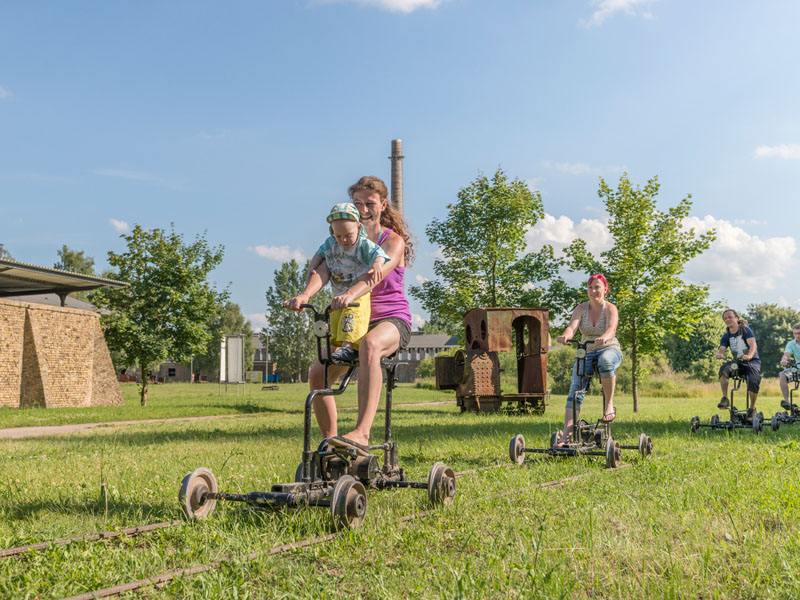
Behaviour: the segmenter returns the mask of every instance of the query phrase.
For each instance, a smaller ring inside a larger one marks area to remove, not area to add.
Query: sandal
[[[336,436],[327,439],[328,444],[337,448],[352,448],[361,456],[369,456],[369,448],[366,446],[349,439],[342,436]]]
[[[602,419],[599,420],[603,423],[612,423],[615,418],[616,414],[616,410],[613,410],[609,412],[604,414]]]

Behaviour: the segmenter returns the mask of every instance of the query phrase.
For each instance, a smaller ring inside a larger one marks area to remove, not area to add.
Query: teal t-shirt
[[[800,345],[793,339],[787,343],[784,352],[787,354],[792,354],[796,362],[800,367]]]
[[[336,295],[346,292],[356,281],[362,275],[368,270],[377,257],[382,257],[386,262],[390,260],[382,248],[367,238],[363,231],[351,248],[344,248],[338,244],[332,235],[321,245],[316,254],[324,258],[328,267],[332,292]]]

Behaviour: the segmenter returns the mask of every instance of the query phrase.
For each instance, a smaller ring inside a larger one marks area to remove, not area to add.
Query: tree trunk
[[[140,378],[140,403],[143,407],[147,405],[147,395],[149,380],[149,370],[148,365],[140,364],[141,377]]]
[[[632,365],[632,384],[633,406],[634,412],[638,412],[638,363],[637,334],[635,321],[634,319],[632,327],[632,342],[631,346],[632,352],[631,351]]]

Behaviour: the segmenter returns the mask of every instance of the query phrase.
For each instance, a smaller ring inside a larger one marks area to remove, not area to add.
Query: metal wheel
[[[696,416],[691,419],[690,424],[691,422],[691,428],[690,430],[692,434],[696,433],[700,428],[700,420],[698,416]]]
[[[363,484],[350,475],[343,475],[337,482],[331,496],[331,512],[334,528],[338,530],[358,527],[362,522],[366,513],[367,503],[366,491]]]
[[[218,492],[216,479],[210,469],[204,468],[199,468],[185,476],[182,482],[179,494],[179,500],[182,510],[188,519],[202,519],[210,515],[214,510],[216,503],[216,499],[205,499],[205,494]]]
[[[639,450],[641,458],[645,459],[652,455],[653,446],[652,441],[650,437],[643,433],[639,436]]]
[[[521,434],[511,438],[509,445],[509,456],[511,461],[519,465],[523,464],[525,460],[525,454],[523,450],[525,446],[525,442],[524,438]]]
[[[755,434],[760,434],[763,426],[763,414],[759,412],[754,415],[752,423],[752,427]]]
[[[430,502],[434,504],[451,504],[456,492],[456,484],[454,471],[441,462],[437,462],[433,466],[429,474],[428,481],[428,494]]]
[[[771,427],[773,431],[778,431],[780,427],[780,420],[781,414],[782,413],[778,412],[772,416],[771,421]]]
[[[713,414],[710,420],[710,424],[713,426],[716,426],[719,422],[720,421],[719,416],[715,414],[714,416]]]
[[[297,482],[302,482],[303,470],[303,462],[301,461],[298,466],[296,470],[294,481]]]
[[[609,438],[606,444],[606,468],[616,468],[619,466],[621,458],[621,453],[620,444],[612,438]]]

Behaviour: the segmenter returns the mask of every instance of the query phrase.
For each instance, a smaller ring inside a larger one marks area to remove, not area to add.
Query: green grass
[[[229,557],[236,559],[224,568],[179,580],[146,593],[148,598],[338,598],[343,597],[396,598],[791,598],[800,596],[796,564],[800,551],[800,426],[786,426],[758,437],[749,431],[688,433],[690,416],[698,415],[705,421],[717,411],[712,399],[641,398],[641,412],[633,415],[630,397],[622,396],[614,436],[632,442],[642,430],[653,437],[657,460],[640,463],[631,450],[622,454],[634,467],[614,472],[605,471],[600,459],[546,460],[466,474],[459,478],[455,504],[399,526],[399,517],[428,508],[425,493],[415,490],[369,491],[366,522],[360,529],[340,535],[333,542],[247,562],[234,557],[330,531],[327,509],[267,512],[235,512],[236,506],[220,505],[210,519],[132,538],[59,547],[0,562],[0,598],[57,598]],[[303,385],[258,394],[243,403],[258,407],[246,419],[151,424],[0,443],[0,548],[181,517],[176,495],[183,475],[199,466],[211,467],[224,491],[245,492],[292,480],[301,455]],[[457,470],[506,463],[509,438],[522,432],[530,446],[544,444],[563,416],[563,398],[555,398],[544,416],[460,414],[454,404],[398,407],[393,422],[403,464],[412,479],[423,480],[435,460],[443,460]],[[177,416],[218,407],[225,414],[236,412],[233,398],[172,396],[160,385],[146,410]],[[394,391],[396,404],[453,398],[447,393],[402,387]],[[538,489],[534,484],[585,472],[587,476],[557,488]],[[761,398],[760,407],[768,417],[778,409],[778,397]],[[598,399],[587,399],[585,417],[594,419],[601,413]],[[355,411],[341,411],[342,431],[354,424]],[[341,406],[354,406],[355,392],[347,391]],[[101,491],[101,479],[108,485],[108,512]],[[131,403],[119,412],[142,410]],[[380,414],[373,433],[382,431]]]

